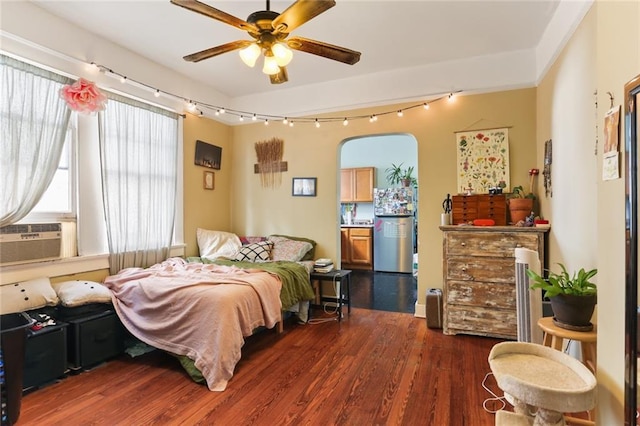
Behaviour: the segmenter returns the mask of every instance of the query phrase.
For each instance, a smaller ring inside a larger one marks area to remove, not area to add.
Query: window
[[[76,219],[76,200],[77,189],[75,176],[76,164],[75,158],[76,134],[77,135],[75,123],[68,130],[61,155],[59,164],[51,183],[37,204],[25,218],[20,221],[21,222],[59,221],[72,219]]]

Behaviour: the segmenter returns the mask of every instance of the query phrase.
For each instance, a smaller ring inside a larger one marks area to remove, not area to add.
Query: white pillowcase
[[[66,307],[74,307],[92,303],[112,303],[111,293],[109,289],[100,283],[91,281],[86,281],[74,280],[52,284],[59,297],[61,304]]]
[[[216,259],[221,257],[232,258],[236,255],[242,246],[240,239],[236,234],[220,231],[216,231],[197,228],[197,241],[199,249],[200,257],[209,259],[210,260]]]
[[[59,299],[55,291],[51,285],[49,278],[43,277],[31,280],[0,286],[0,314],[6,314],[26,311],[34,309],[38,309],[47,306],[54,306],[59,303]]]

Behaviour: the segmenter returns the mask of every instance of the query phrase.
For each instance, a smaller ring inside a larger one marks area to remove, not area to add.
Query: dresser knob
[[[461,246],[465,247],[466,245],[467,244],[463,242],[462,241]]]

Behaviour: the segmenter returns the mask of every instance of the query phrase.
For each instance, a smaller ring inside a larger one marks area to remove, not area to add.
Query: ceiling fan
[[[270,10],[270,0],[266,0],[266,10],[253,12],[245,21],[196,0],[169,0],[174,4],[230,25],[247,32],[254,40],[238,40],[197,52],[184,57],[185,61],[196,62],[239,49],[241,58],[248,66],[253,67],[261,53],[265,58],[263,72],[269,75],[272,84],[278,84],[288,81],[286,66],[290,61],[292,57],[291,49],[316,55],[352,65],[359,61],[361,53],[350,49],[301,37],[288,37],[291,31],[332,7],[336,4],[334,0],[297,0],[280,14]]]

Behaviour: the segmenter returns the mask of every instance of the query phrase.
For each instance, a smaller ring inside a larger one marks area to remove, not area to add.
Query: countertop
[[[370,224],[341,224],[341,228],[373,228],[373,224],[372,223]]]

